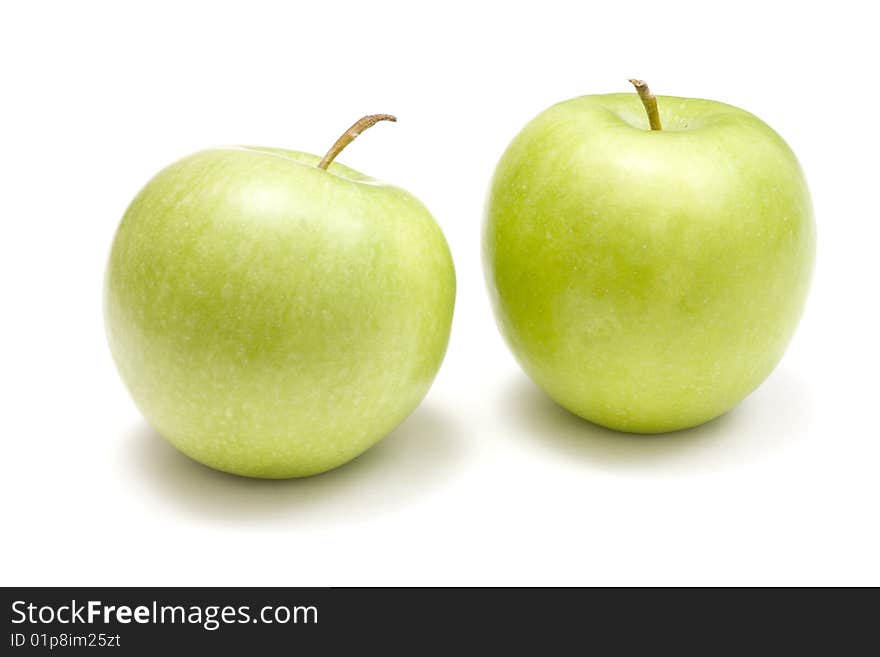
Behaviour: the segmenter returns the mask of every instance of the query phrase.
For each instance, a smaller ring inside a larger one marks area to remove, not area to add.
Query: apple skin
[[[323,472],[355,458],[395,428],[423,399],[442,361],[449,338],[455,295],[455,275],[448,244],[432,216],[414,196],[334,162],[327,171],[317,168],[318,156],[278,149],[231,146],[199,152],[164,169],[149,182],[128,207],[114,239],[105,278],[105,322],[112,355],[137,406],[155,429],[179,450],[209,467],[240,475],[265,478],[299,477]]]
[[[658,433],[695,426],[721,415],[740,402],[767,377],[780,360],[802,314],[814,263],[815,231],[809,192],[797,159],[782,138],[758,118],[731,105],[705,100],[658,96],[663,131],[649,131],[647,115],[636,93],[583,96],[552,106],[529,123],[512,142],[499,162],[489,192],[483,238],[484,267],[499,328],[525,372],[555,401],[577,415],[608,428],[635,433]]]

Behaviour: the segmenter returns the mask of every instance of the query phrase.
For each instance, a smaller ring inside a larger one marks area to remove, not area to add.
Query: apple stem
[[[356,122],[337,139],[318,164],[318,168],[326,170],[339,153],[361,133],[372,126],[381,121],[387,121],[396,122],[396,117],[386,114],[376,114],[364,116]]]
[[[650,129],[658,131],[662,130],[658,107],[656,98],[650,90],[646,82],[642,80],[630,79],[629,82],[634,85],[647,113],[650,127]]]

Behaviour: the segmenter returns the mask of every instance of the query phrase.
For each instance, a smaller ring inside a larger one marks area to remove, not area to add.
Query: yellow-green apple
[[[722,102],[652,95],[643,81],[633,81],[639,93],[584,96],[554,105],[527,124],[504,152],[491,183],[483,239],[485,273],[499,328],[526,373],[554,400],[577,415],[613,429],[645,434],[696,426],[730,410],[764,380],[780,360],[802,314],[814,260],[815,230],[808,187],[795,156],[780,136],[754,115]]]
[[[213,148],[187,157],[158,173],[138,194],[125,213],[114,239],[105,278],[105,319],[110,348],[124,382],[145,418],[174,446],[197,461],[226,472],[255,477],[284,478],[317,474],[349,461],[384,437],[420,403],[438,370],[448,342],[455,295],[455,275],[448,245],[432,214],[412,195],[332,161],[336,154],[362,130],[388,115],[371,115],[354,124],[324,157],[274,148],[242,147]]]

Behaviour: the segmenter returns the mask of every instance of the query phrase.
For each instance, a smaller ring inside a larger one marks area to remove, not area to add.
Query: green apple
[[[105,317],[110,349],[123,379],[142,414],[172,444],[193,459],[219,470],[252,477],[283,478],[316,474],[348,462],[384,437],[421,402],[441,364],[449,338],[455,293],[454,268],[445,238],[429,211],[413,195],[331,161],[363,128],[390,116],[374,115],[355,124],[324,157],[274,148],[240,147],[213,148],[187,157],[159,172],[131,202],[115,235],[105,279]]]
[[[640,93],[583,96],[554,105],[532,120],[514,139],[499,162],[488,197],[483,246],[486,277],[500,330],[526,373],[556,402],[585,419],[623,432],[654,433],[692,427],[727,412],[759,385],[779,362],[802,314],[814,260],[815,231],[809,192],[797,159],[782,138],[754,115],[727,104],[705,100],[651,95],[644,83],[633,81]]]

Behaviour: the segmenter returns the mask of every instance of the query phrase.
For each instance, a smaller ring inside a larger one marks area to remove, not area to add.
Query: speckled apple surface
[[[438,370],[448,342],[455,295],[455,276],[449,249],[440,228],[422,204],[406,191],[378,182],[337,163],[321,171],[317,156],[276,149],[233,147],[203,151],[169,166],[148,183],[127,209],[114,240],[105,279],[105,320],[111,351],[123,379],[142,414],[172,444],[192,458],[219,470],[252,477],[281,478],[314,475],[351,460],[385,436],[421,402]]]
[[[815,231],[809,192],[797,160],[782,138],[752,114],[720,102],[658,96],[663,131],[651,131],[640,99],[633,93],[581,97],[553,106],[530,122],[507,148],[498,165],[489,194],[483,244],[487,280],[500,330],[526,373],[557,402],[574,413],[609,428],[651,434],[699,425],[731,409],[766,378],[781,358],[802,314],[814,260]]]

